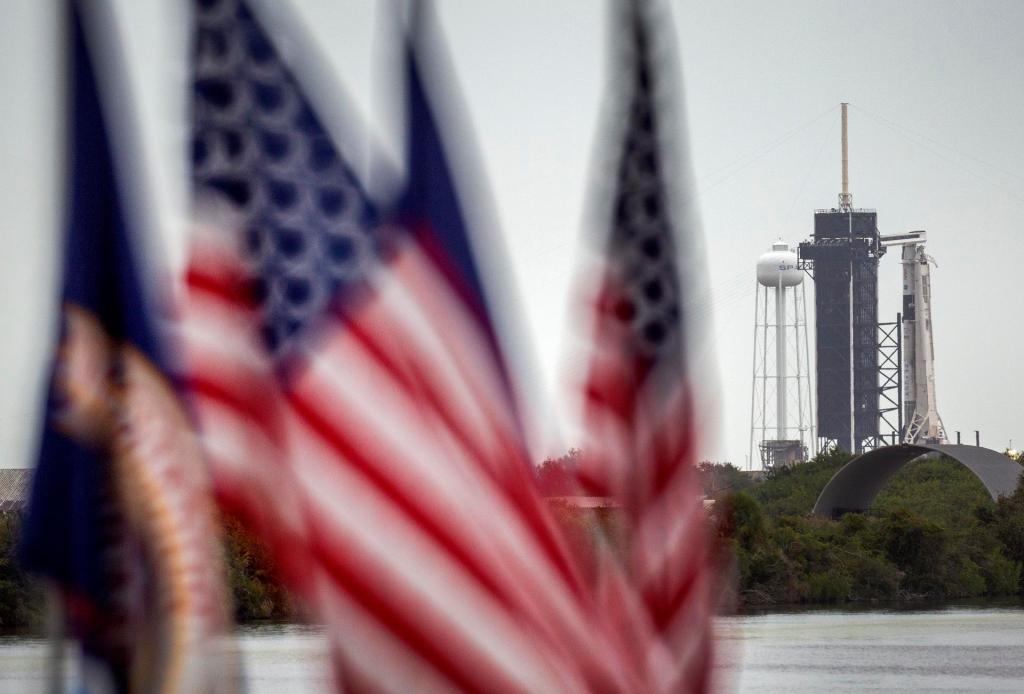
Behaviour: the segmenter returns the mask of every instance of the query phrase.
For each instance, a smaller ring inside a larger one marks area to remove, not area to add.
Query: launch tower
[[[815,211],[813,238],[799,245],[799,256],[803,267],[813,274],[815,289],[816,376],[818,435],[822,451],[833,444],[856,454],[879,445],[879,426],[878,263],[885,250],[880,241],[875,210],[853,208],[848,182],[847,103],[842,106],[842,188],[836,208]]]

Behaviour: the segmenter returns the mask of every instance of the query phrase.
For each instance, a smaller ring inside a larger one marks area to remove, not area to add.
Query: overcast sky
[[[811,235],[813,209],[834,206],[839,188],[839,101],[850,101],[850,177],[855,206],[877,209],[881,233],[927,229],[929,253],[939,262],[932,275],[938,407],[948,431],[982,432],[982,443],[995,448],[1024,444],[1018,400],[1024,368],[1019,357],[1024,303],[1018,268],[1024,253],[1024,140],[1020,126],[1024,109],[1023,2],[703,2],[670,2],[682,61],[691,159],[709,262],[711,334],[707,383],[716,384],[718,430],[706,432],[702,457],[746,465],[750,420],[752,332],[756,258],[779,236],[794,243]],[[504,231],[514,274],[542,369],[544,388],[553,389],[562,352],[566,308],[597,124],[605,40],[603,5],[595,0],[443,0],[438,8]],[[0,467],[31,465],[42,405],[45,363],[56,322],[57,235],[62,206],[60,179],[59,51],[55,10],[36,0],[11,0],[0,5],[0,235],[0,312],[5,328],[0,357]],[[156,211],[167,259],[175,267],[183,254],[183,184],[185,15],[161,0],[117,0],[145,137],[147,164],[160,192]],[[359,117],[387,147],[395,142],[373,49],[379,31],[376,1],[295,0]],[[894,317],[901,305],[898,250],[881,259],[879,318]]]

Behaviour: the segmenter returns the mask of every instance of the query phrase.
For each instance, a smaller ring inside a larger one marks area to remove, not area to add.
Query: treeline
[[[7,630],[32,627],[38,627],[42,622],[42,594],[37,582],[22,568],[17,560],[17,547],[20,534],[20,515],[4,511],[0,515],[0,630]]]
[[[1022,563],[1024,559],[1024,486],[994,504],[979,481],[961,464],[946,458],[922,459],[909,464],[892,478],[867,513],[848,514],[838,521],[813,517],[809,514],[822,487],[851,456],[834,451],[805,464],[769,473],[763,481],[755,482],[731,465],[702,464],[701,473],[706,492],[716,499],[713,520],[721,565],[734,578],[739,604],[832,603],[1022,595]]]
[[[834,603],[1024,595],[1024,486],[1011,496],[993,503],[981,483],[961,464],[946,458],[926,458],[908,464],[889,481],[866,514],[848,514],[838,521],[813,517],[809,514],[823,486],[852,456],[835,450],[804,464],[775,471],[759,481],[730,465],[706,463],[699,467],[705,494],[717,501],[708,519],[721,569],[732,581],[739,604]],[[296,618],[295,604],[274,579],[265,551],[236,524],[225,522],[227,561],[237,620]],[[609,508],[578,509],[564,502],[551,502],[555,517],[587,565],[593,558],[594,541],[599,534],[621,551],[626,543],[618,510]],[[538,468],[538,485],[546,497],[581,495],[573,471],[584,453],[574,449],[563,457],[547,461]]]
[[[263,619],[294,620],[298,615],[295,602],[275,578],[267,553],[263,546],[244,531],[239,523],[231,519],[223,519],[224,555],[236,622],[246,622]],[[17,548],[20,526],[20,516],[15,513],[0,513],[0,631],[19,630],[40,631],[43,623],[43,597],[38,581],[22,569],[17,559]]]
[[[923,459],[911,463],[893,477],[866,514],[848,514],[838,521],[813,517],[809,514],[822,487],[851,456],[833,451],[807,463],[774,472],[758,481],[729,464],[702,463],[699,470],[704,493],[716,502],[708,519],[720,569],[740,605],[859,602],[1024,595],[1024,485],[1009,497],[993,502],[979,481],[966,468],[949,459]],[[224,520],[224,550],[236,621],[243,622],[263,619],[296,620],[296,604],[275,578],[265,549],[235,521]],[[0,514],[0,630],[38,629],[42,619],[41,591],[15,560],[20,520],[17,514]],[[553,514],[587,565],[592,563],[596,537],[607,537],[620,552],[625,544],[621,514],[614,508],[579,509],[566,502],[551,502]],[[538,470],[538,481],[546,496],[573,496],[581,493],[572,473],[582,454],[576,449],[562,458],[546,461]]]
[[[262,543],[246,532],[238,521],[231,518],[222,518],[227,579],[231,590],[236,622],[243,623],[258,620],[270,620],[293,621],[298,618],[298,607],[295,600],[276,578],[268,552]]]

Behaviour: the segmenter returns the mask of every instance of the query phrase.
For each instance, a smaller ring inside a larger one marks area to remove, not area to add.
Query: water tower
[[[753,452],[756,443],[763,469],[769,469],[807,460],[808,452],[817,453],[811,389],[803,271],[798,268],[797,254],[780,238],[757,262],[757,288],[755,304],[753,381],[751,415],[750,460],[754,461]]]

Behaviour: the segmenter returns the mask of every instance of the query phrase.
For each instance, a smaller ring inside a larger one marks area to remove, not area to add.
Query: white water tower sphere
[[[771,287],[792,287],[801,284],[803,280],[803,273],[798,267],[796,253],[790,249],[788,244],[780,239],[772,244],[772,250],[762,255],[757,262],[757,280],[762,286]]]
[[[756,436],[764,469],[772,469],[805,460],[809,449],[814,450],[813,425],[807,426],[811,422],[812,404],[807,367],[809,363],[806,324],[806,307],[803,289],[803,271],[799,268],[797,255],[784,240],[779,239],[757,261],[756,270],[757,278],[755,306],[753,381],[751,415],[751,459]],[[793,423],[789,421],[788,415],[795,415]]]

